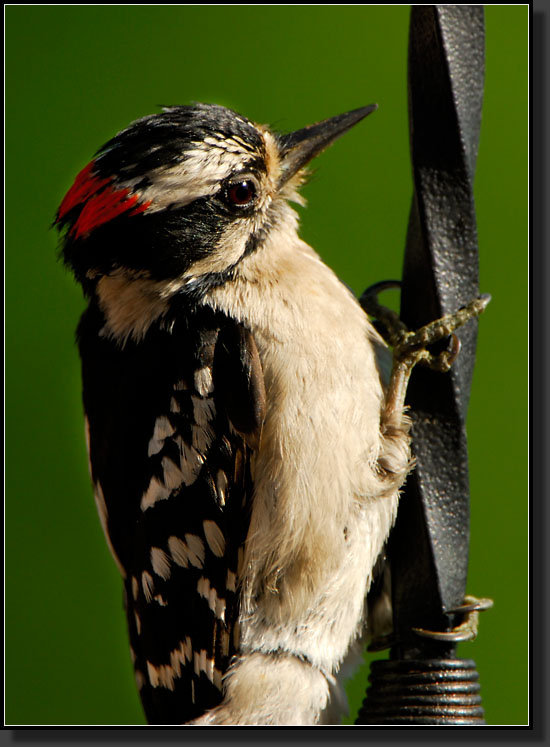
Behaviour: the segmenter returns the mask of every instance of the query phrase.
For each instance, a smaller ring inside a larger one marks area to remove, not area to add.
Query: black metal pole
[[[485,724],[474,661],[456,658],[456,627],[462,619],[455,611],[463,605],[466,588],[469,536],[469,491],[467,445],[465,423],[476,350],[477,320],[471,320],[457,332],[462,349],[450,372],[443,374],[419,366],[412,373],[407,399],[413,423],[413,451],[418,465],[407,482],[388,550],[391,565],[394,630],[390,659],[376,662],[371,670],[370,685],[357,724],[402,724],[481,725]],[[445,6],[413,6],[411,12],[408,65],[410,134],[414,187],[402,281],[401,318],[411,330],[456,310],[479,295],[477,232],[472,189],[480,130],[484,75],[484,11],[480,5],[449,5]]]

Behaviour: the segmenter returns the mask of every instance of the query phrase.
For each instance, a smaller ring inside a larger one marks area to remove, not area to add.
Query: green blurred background
[[[73,333],[83,306],[79,290],[56,259],[56,235],[48,228],[65,191],[99,146],[134,119],[157,110],[157,105],[204,101],[225,104],[256,120],[287,131],[374,101],[381,109],[316,161],[314,178],[304,191],[310,205],[302,213],[302,235],[357,293],[376,280],[399,276],[412,188],[409,168],[406,89],[408,6],[10,6],[6,10],[6,197],[7,219],[6,282],[6,722],[10,725],[129,725],[145,723],[134,685],[126,639],[120,582],[100,529],[88,479],[80,398],[79,367]],[[486,6],[486,91],[475,191],[479,226],[481,290],[494,298],[480,325],[478,355],[468,419],[472,506],[469,593],[495,598],[495,608],[482,616],[478,641],[460,646],[459,655],[476,658],[488,725],[526,725],[528,715],[527,282],[528,6]],[[368,670],[366,664],[349,687],[352,722],[363,694]]]

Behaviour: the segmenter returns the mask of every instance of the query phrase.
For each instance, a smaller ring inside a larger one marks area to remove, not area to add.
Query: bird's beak
[[[285,135],[280,135],[278,139],[281,161],[281,175],[278,186],[281,187],[285,183],[301,168],[326,148],[335,140],[379,107],[375,104],[342,114]]]

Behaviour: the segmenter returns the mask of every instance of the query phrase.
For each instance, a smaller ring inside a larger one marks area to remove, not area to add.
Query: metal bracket
[[[476,351],[477,319],[472,319],[456,332],[462,349],[450,372],[444,374],[419,366],[412,373],[406,400],[413,423],[413,451],[417,465],[406,484],[388,549],[391,565],[394,632],[390,641],[390,660],[377,662],[371,674],[371,685],[357,724],[484,724],[479,695],[469,701],[477,676],[473,663],[455,659],[456,643],[472,637],[474,617],[486,604],[477,605],[465,597],[469,538],[469,490],[467,445],[465,422]],[[410,133],[414,188],[403,271],[400,318],[409,329],[415,329],[456,310],[479,296],[477,231],[473,195],[473,184],[480,129],[484,79],[484,10],[479,4],[411,7],[408,72]],[[410,683],[419,677],[450,683],[424,701],[411,701]],[[454,671],[464,672],[468,697],[452,706]],[[393,691],[388,684],[400,681]],[[393,706],[387,699],[395,692]]]

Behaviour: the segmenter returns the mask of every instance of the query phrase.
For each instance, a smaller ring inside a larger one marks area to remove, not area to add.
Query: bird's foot
[[[483,312],[491,299],[490,294],[483,294],[455,312],[444,316],[411,332],[395,312],[378,303],[378,293],[390,288],[401,287],[399,281],[383,281],[370,287],[363,293],[360,302],[364,310],[378,321],[377,328],[385,340],[393,349],[393,366],[386,399],[386,420],[390,420],[396,416],[400,417],[403,410],[407,386],[412,371],[417,362],[444,373],[450,369],[460,350],[460,343],[454,331]],[[440,352],[432,352],[428,347],[450,337],[450,346]]]
[[[412,628],[413,632],[422,637],[429,638],[435,640],[457,643],[458,642],[474,640],[477,636],[479,619],[479,612],[489,609],[493,606],[493,600],[486,598],[477,598],[470,595],[465,596],[463,604],[457,608],[449,611],[450,613],[461,615],[464,619],[450,631],[432,631],[419,628]]]
[[[473,641],[477,636],[479,621],[479,613],[493,607],[493,600],[486,598],[477,598],[471,595],[466,595],[462,605],[454,609],[448,611],[448,614],[459,615],[461,619],[452,629],[445,631],[427,629],[415,627],[411,629],[413,633],[421,637],[443,642],[456,643],[467,641]],[[375,652],[388,649],[400,643],[400,639],[392,632],[372,640],[368,647],[368,651]]]

